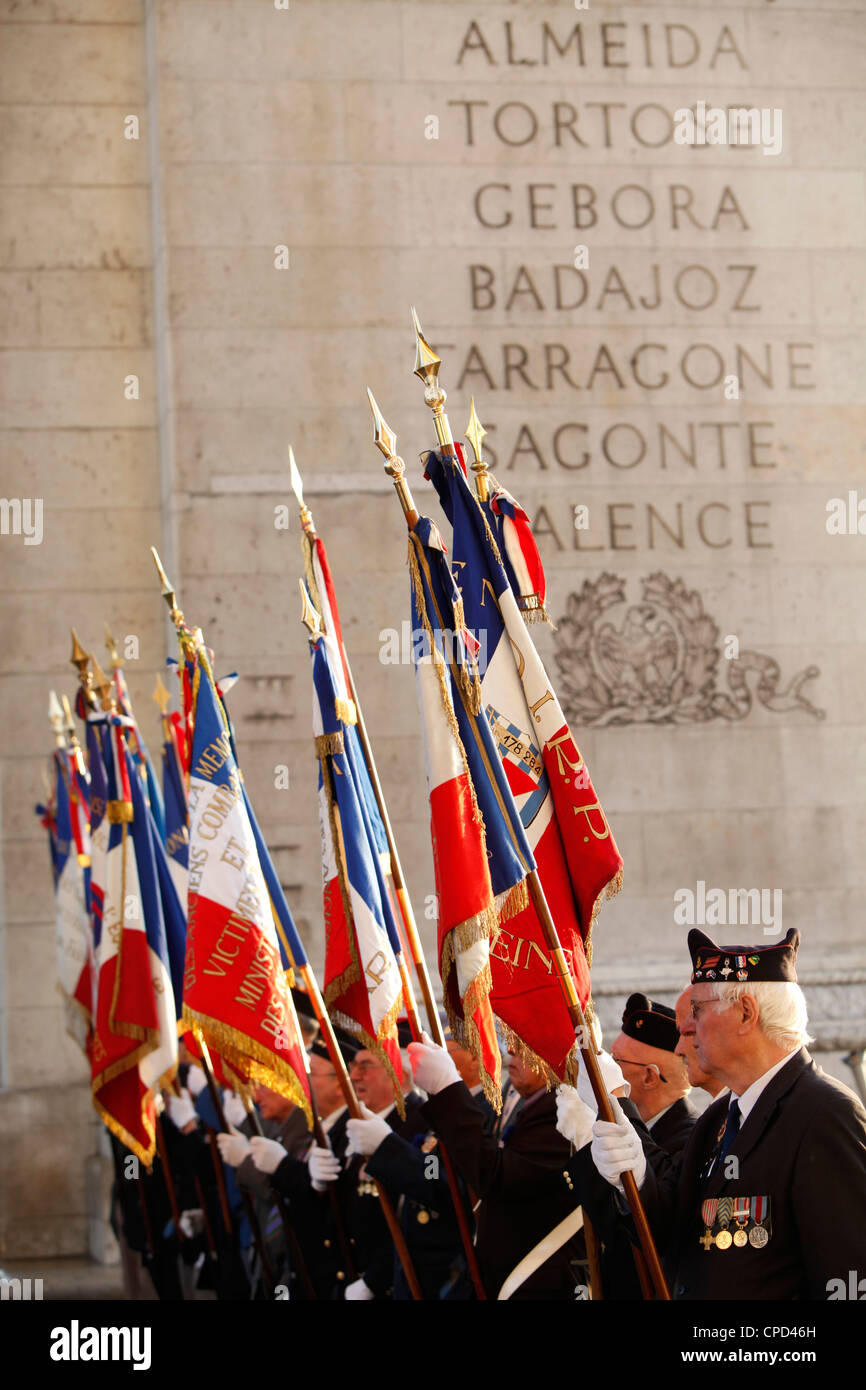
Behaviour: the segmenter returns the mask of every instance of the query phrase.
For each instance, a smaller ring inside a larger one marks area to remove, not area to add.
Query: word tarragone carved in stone
[[[772,657],[746,650],[722,664],[727,667],[727,691],[720,689],[720,629],[705,611],[698,591],[688,591],[683,582],[658,571],[642,581],[642,602],[627,607],[619,627],[606,616],[610,610],[626,603],[626,580],[605,572],[597,581],[585,580],[579,594],[571,593],[556,633],[556,662],[560,672],[560,694],[567,714],[577,724],[601,726],[634,723],[668,724],[742,719],[750,712],[754,698],[767,709],[778,712],[801,708],[820,720],[825,715],[802,694],[803,685],[820,674],[819,668],[809,665],[780,690],[781,667]],[[750,672],[758,673],[753,692],[748,679]]]

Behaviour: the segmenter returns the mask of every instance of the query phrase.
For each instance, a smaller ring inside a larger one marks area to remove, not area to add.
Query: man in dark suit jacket
[[[539,1183],[553,1172],[562,1173],[569,1156],[569,1144],[556,1132],[555,1094],[546,1091],[543,1077],[522,1059],[512,1055],[508,1072],[521,1097],[499,1142],[485,1131],[484,1118],[446,1051],[431,1044],[413,1043],[409,1048],[416,1083],[430,1095],[422,1113],[446,1145],[465,1182],[481,1199],[477,1214],[477,1255],[488,1298],[497,1299],[508,1277],[528,1254],[565,1219],[573,1217],[573,1195],[554,1186],[539,1196]],[[573,1300],[577,1281],[571,1262],[576,1255],[572,1234],[517,1287],[512,1296],[517,1299]]]
[[[627,1000],[622,1016],[621,1031],[613,1043],[611,1054],[630,1086],[629,1098],[639,1118],[651,1133],[653,1141],[673,1159],[680,1156],[700,1114],[688,1099],[689,1079],[685,1060],[675,1052],[681,1040],[674,1010],[640,993],[634,993]],[[612,1191],[608,1188],[603,1212],[596,1207],[597,1233],[601,1242],[601,1273],[603,1297],[608,1300],[640,1300],[643,1296],[629,1236],[619,1219]]]
[[[590,1208],[594,1199],[586,1168],[591,1161],[608,1183],[617,1184],[623,1171],[633,1171],[655,1237],[663,1251],[674,1299],[826,1300],[838,1280],[866,1267],[866,1111],[851,1091],[820,1071],[802,1044],[807,1040],[805,999],[796,983],[797,931],[771,947],[717,946],[698,930],[688,933],[693,963],[690,1030],[700,1064],[730,1088],[730,1095],[721,1095],[699,1119],[679,1161],[673,1164],[645,1132],[641,1135],[624,1117],[615,1126],[595,1121],[593,1142],[576,1155],[575,1170],[586,1181],[585,1200]]]

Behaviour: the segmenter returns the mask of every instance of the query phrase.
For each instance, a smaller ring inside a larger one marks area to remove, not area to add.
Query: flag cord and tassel
[[[527,875],[529,892],[554,964],[554,972],[558,980],[597,1104],[599,1119],[614,1123],[613,1108],[602,1079],[596,1055],[594,1038],[588,1029],[585,1018],[537,872],[531,869]],[[385,422],[368,388],[368,394],[376,423],[375,442],[386,458],[385,469],[394,481],[410,532],[414,533],[419,515],[405,478],[405,464],[395,453],[396,437]],[[664,1300],[670,1297],[633,1173],[623,1173],[623,1186],[658,1298]],[[441,389],[438,385],[438,372],[441,362],[423,338],[417,316],[413,310],[417,347],[415,374],[425,383],[425,400],[433,410],[440,442],[446,443],[440,432],[444,415]],[[468,701],[453,661],[448,659],[454,686],[465,706],[470,728],[475,728]],[[522,858],[508,809],[502,806],[506,825],[511,835],[518,858]],[[455,453],[453,441],[449,453]]]

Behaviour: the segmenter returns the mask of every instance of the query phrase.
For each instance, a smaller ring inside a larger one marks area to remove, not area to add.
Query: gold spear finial
[[[97,705],[92,686],[92,675],[89,667],[90,659],[88,654],[81,645],[74,626],[71,630],[73,646],[72,650],[71,663],[77,667],[79,683],[84,693],[85,707],[96,710]]]
[[[298,503],[301,523],[305,530],[312,527],[312,514],[304,502],[302,477],[297,466],[292,445],[288,445],[288,451],[291,486]]]
[[[56,692],[52,690],[49,695],[48,706],[48,715],[54,734],[57,748],[66,748],[66,739],[63,726],[63,712]]]
[[[471,466],[475,476],[476,490],[480,501],[486,501],[489,496],[488,474],[487,465],[483,458],[482,449],[482,442],[487,432],[482,425],[477,415],[474,402],[474,397],[470,397],[471,409],[469,423],[465,432],[465,436],[469,441],[473,451],[475,461]]]
[[[441,366],[441,360],[428,343],[423,334],[415,307],[411,305],[411,312],[416,335],[416,357],[414,374],[427,384],[431,381],[435,382]]]
[[[367,387],[367,394],[374,421],[374,442],[386,459],[384,466],[386,472],[392,479],[409,523],[412,528],[418,517],[411,494],[405,479],[405,464],[402,458],[396,454],[396,435],[384,418],[371,390]]]
[[[166,716],[171,699],[171,695],[164,683],[159,672],[157,676],[156,686],[152,698],[157,704],[162,716]]]
[[[73,753],[78,771],[84,776],[86,770],[82,751],[75,727],[72,710],[65,692],[61,697],[66,732],[69,745]]]
[[[303,579],[299,578],[299,586],[301,594],[302,606],[301,621],[308,629],[311,640],[321,634],[323,630],[321,617],[313,604]]]
[[[444,409],[447,397],[445,392],[439,385],[438,377],[441,366],[441,360],[430,346],[424,337],[415,307],[411,309],[416,338],[416,356],[414,372],[425,385],[424,400],[433,412],[438,441],[443,451],[453,456],[456,452],[450,426]]]
[[[71,633],[73,646],[72,650],[71,663],[77,666],[80,674],[83,674],[86,670],[88,665],[89,659],[88,655],[81,645],[74,627],[71,627]]]
[[[152,546],[151,551],[162,585],[162,594],[166,601],[171,618],[180,634],[186,627],[184,616],[177,604],[175,590],[165,571],[156,548]]]
[[[112,667],[116,670],[123,666],[123,662],[119,655],[115,642],[106,623],[105,628],[106,647],[108,651]]]
[[[108,711],[114,710],[113,685],[111,681],[102,670],[95,655],[91,654],[89,658],[93,669],[93,683],[96,691],[100,697],[102,709]]]

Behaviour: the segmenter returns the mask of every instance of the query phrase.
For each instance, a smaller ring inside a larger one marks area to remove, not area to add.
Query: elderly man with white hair
[[[622,1173],[633,1172],[676,1299],[821,1300],[833,1298],[851,1271],[866,1271],[866,1112],[854,1093],[818,1068],[807,1051],[807,1003],[796,980],[797,930],[772,946],[718,946],[697,929],[688,938],[693,967],[689,1016],[682,1032],[692,1037],[699,1065],[728,1088],[700,1117],[679,1160],[671,1163],[641,1126],[630,1123],[619,1106],[617,1123],[594,1122],[592,1139],[572,1161],[575,1174],[586,1179],[593,1166],[606,1182],[621,1190]],[[564,1107],[561,1123],[585,1141],[585,1127]],[[584,1204],[591,1211],[600,1187],[588,1180]]]

